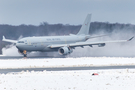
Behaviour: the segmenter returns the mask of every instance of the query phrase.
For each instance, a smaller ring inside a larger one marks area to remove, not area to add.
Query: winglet
[[[126,41],[130,41],[135,37],[133,37],[128,40]]]
[[[3,36],[3,41],[5,38],[5,36]]]

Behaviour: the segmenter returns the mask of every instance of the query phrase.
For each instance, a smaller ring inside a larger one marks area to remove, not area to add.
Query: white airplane
[[[3,39],[2,41],[8,42],[15,43],[16,47],[17,47],[19,52],[23,54],[21,55],[24,55],[24,57],[27,57],[27,52],[36,51],[46,52],[53,51],[58,51],[60,55],[66,55],[72,53],[74,48],[77,47],[89,46],[92,47],[94,45],[99,45],[97,46],[101,47],[105,46],[106,43],[125,42],[132,40],[134,37],[131,38],[127,40],[123,40],[107,41],[101,41],[91,42],[87,41],[88,39],[95,38],[95,37],[90,36],[89,33],[90,22],[91,18],[91,14],[88,14],[80,30],[76,35],[72,34],[71,34],[67,36],[47,36],[31,37],[26,37],[19,40],[14,40],[6,39],[3,35]]]

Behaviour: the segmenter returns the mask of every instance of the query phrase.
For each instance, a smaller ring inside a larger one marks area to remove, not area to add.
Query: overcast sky
[[[0,24],[5,24],[16,25],[25,24],[30,25],[28,24],[36,25],[40,25],[40,23],[45,22],[47,22],[51,24],[55,24],[59,23],[75,25],[81,24],[83,23],[85,18],[88,13],[92,13],[92,22],[96,21],[101,22],[107,22],[114,23],[118,22],[119,23],[123,23],[127,24],[128,23],[135,24],[135,0],[0,0]]]

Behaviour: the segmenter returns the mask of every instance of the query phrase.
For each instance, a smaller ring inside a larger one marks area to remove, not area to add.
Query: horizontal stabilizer
[[[17,43],[17,40],[14,40],[6,39],[4,35],[2,41],[13,43]]]

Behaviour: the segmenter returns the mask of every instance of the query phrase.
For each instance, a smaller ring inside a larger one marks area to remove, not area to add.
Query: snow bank
[[[36,59],[16,59],[12,60],[14,59],[4,60],[5,59],[1,60],[0,61],[0,69],[16,68],[38,68],[53,67],[77,67],[84,66],[82,67],[89,66],[108,66],[123,65],[135,65],[135,58],[121,58],[113,57],[115,58],[109,57],[84,57],[80,58],[52,58]]]
[[[133,69],[124,69],[120,70],[97,70],[79,71],[53,71],[33,72],[35,71],[30,72],[26,71],[28,72],[13,73],[6,74],[0,74],[0,90],[109,90],[133,90],[135,87],[134,82],[135,84],[135,70]],[[92,73],[97,73],[100,75],[93,76],[92,77]]]

